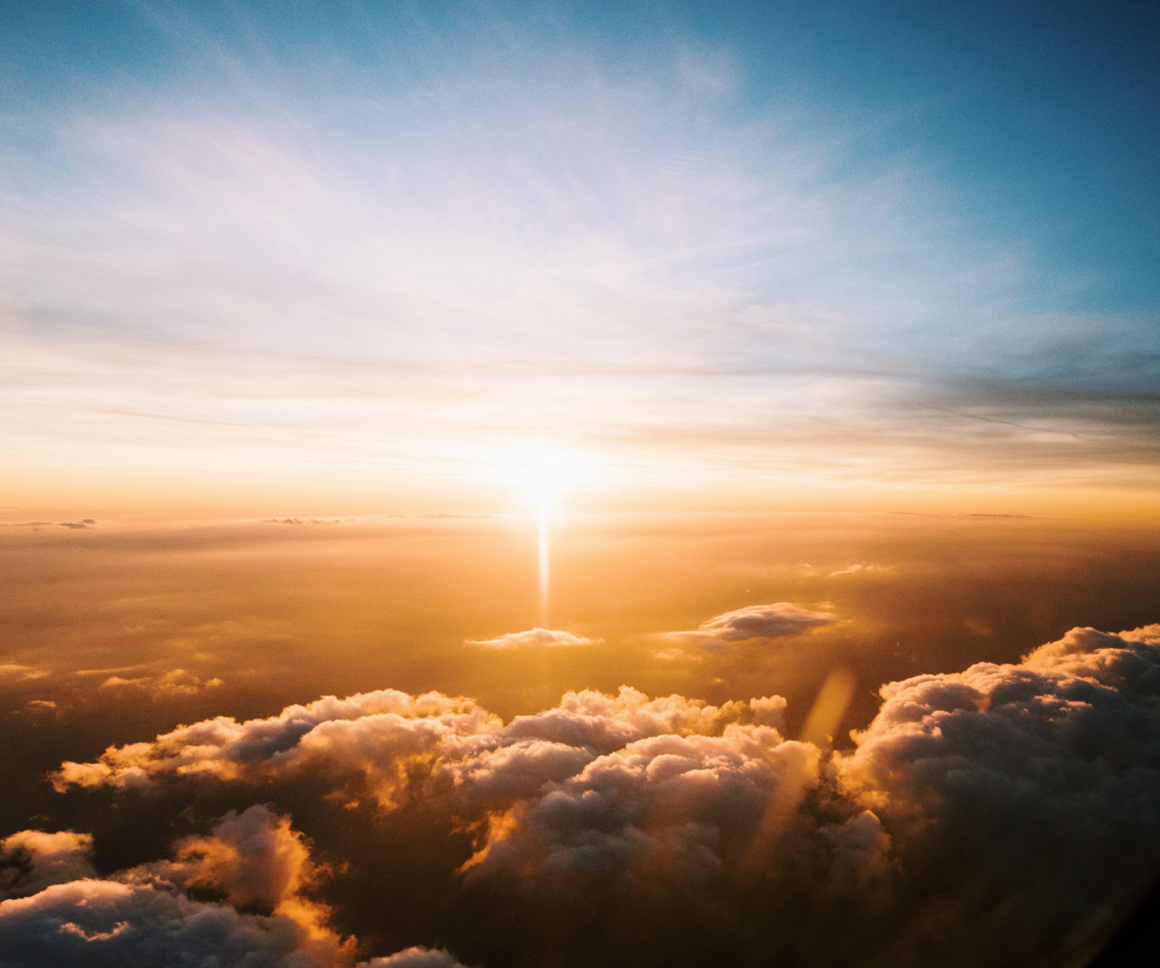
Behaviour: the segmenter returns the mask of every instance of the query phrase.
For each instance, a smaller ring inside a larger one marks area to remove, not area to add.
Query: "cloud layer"
[[[33,894],[0,908],[0,938],[50,938],[54,946],[128,945],[138,927],[169,940],[210,901],[217,941],[273,951],[283,964],[340,964],[356,943],[328,926],[336,921],[401,953],[372,965],[444,965],[451,957],[488,968],[527,964],[694,965],[710,955],[740,965],[807,959],[817,964],[1063,964],[1093,951],[1160,866],[1160,626],[1118,635],[1078,628],[1013,665],[978,664],[960,673],[923,675],[882,687],[883,708],[850,749],[832,752],[781,735],[784,699],[769,697],[713,705],[676,695],[654,699],[626,687],[614,696],[588,691],[568,693],[552,708],[504,722],[468,699],[383,691],[289,707],[277,716],[241,722],[222,717],[183,727],[146,742],[111,748],[93,763],[65,763],[53,778],[59,789],[112,790],[118,797],[180,797],[219,788],[257,804],[308,788],[334,817],[311,828],[310,838],[342,863],[343,877],[312,860],[310,846],[283,815],[255,805],[173,845],[172,858],[94,881],[86,872],[88,841],[80,834],[23,833],[3,849],[25,854],[24,867],[6,882]],[[722,637],[783,628],[776,620],[833,620],[797,610],[755,608],[713,619]],[[416,885],[400,894],[407,840],[437,868],[427,896]],[[367,839],[356,854],[337,833],[354,823]],[[518,930],[497,934],[496,917],[513,918]],[[390,906],[374,906],[375,889],[393,891]],[[383,838],[396,845],[392,856],[376,846]]]

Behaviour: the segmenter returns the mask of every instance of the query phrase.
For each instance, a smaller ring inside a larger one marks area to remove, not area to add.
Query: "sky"
[[[20,507],[243,507],[287,511],[497,510],[526,479],[548,476],[580,506],[811,509],[1059,510],[1151,515],[1156,510],[1157,156],[1160,149],[1157,16],[1151,4],[921,4],[211,3],[5,3],[0,111],[7,134],[0,158],[4,503]]]
[[[0,1],[0,968],[796,968],[1141,968],[1160,945],[1160,178],[1160,9],[1149,3],[545,2]]]

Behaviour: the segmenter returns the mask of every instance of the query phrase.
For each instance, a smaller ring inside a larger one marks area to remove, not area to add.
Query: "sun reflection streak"
[[[540,606],[540,625],[545,628],[550,627],[549,618],[550,559],[549,544],[549,524],[550,494],[540,494],[538,501],[539,602]]]
[[[550,627],[551,531],[553,516],[557,512],[561,493],[572,488],[590,472],[591,461],[578,453],[546,446],[508,453],[496,462],[501,480],[519,489],[524,495],[525,506],[534,507],[536,516],[538,557],[538,625],[544,628]]]

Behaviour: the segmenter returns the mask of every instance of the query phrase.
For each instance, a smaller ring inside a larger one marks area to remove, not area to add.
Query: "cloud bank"
[[[504,722],[468,699],[388,690],[288,707],[276,716],[242,722],[223,717],[175,729],[150,741],[111,748],[92,763],[64,763],[53,779],[59,790],[109,791],[115,798],[187,797],[220,789],[256,804],[172,845],[173,858],[95,880],[84,872],[89,842],[81,834],[26,834],[6,848],[44,859],[8,880],[33,894],[0,905],[0,942],[51,945],[40,964],[82,944],[128,945],[137,935],[171,939],[203,913],[218,942],[286,964],[340,964],[355,957],[355,941],[330,925],[339,921],[370,944],[368,965],[532,965],[671,965],[801,963],[824,965],[1007,965],[1079,963],[1094,951],[1160,868],[1160,625],[1115,635],[1079,628],[1012,665],[978,664],[960,673],[923,675],[883,686],[881,711],[848,749],[832,752],[781,735],[784,699],[766,697],[715,705],[677,695],[652,699],[635,690],[569,692],[552,708]],[[334,817],[309,829],[310,840],[343,868],[317,864],[287,816],[263,805],[305,787]],[[833,619],[787,611],[742,610],[713,620],[722,637],[778,628],[777,619]],[[407,844],[426,859],[427,887],[404,873]],[[362,830],[356,851],[344,830]]]

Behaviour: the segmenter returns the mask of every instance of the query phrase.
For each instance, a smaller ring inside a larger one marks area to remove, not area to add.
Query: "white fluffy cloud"
[[[834,624],[838,621],[832,614],[807,610],[788,602],[778,602],[767,605],[752,605],[721,614],[706,621],[695,630],[664,633],[662,638],[677,645],[693,646],[710,651],[729,651],[736,643],[746,641],[766,641],[799,635],[820,627]],[[658,657],[671,658],[666,649]]]
[[[915,922],[916,936],[988,933],[1021,939],[1026,956],[1080,945],[1094,918],[1112,925],[1126,902],[1154,878],[1160,856],[1160,625],[1116,635],[1075,628],[1062,639],[1038,648],[1017,665],[978,664],[961,673],[919,676],[882,687],[883,706],[870,727],[856,736],[856,750],[834,758],[842,791],[875,813],[894,834],[903,868],[917,873],[953,869],[960,884],[953,889],[963,907],[955,924]]]
[[[467,640],[465,644],[491,650],[516,650],[588,646],[601,640],[575,635],[566,631],[545,629],[537,627],[527,631],[508,633],[492,639],[482,640]]]
[[[339,772],[366,771],[385,802],[401,779],[400,771],[406,759],[434,751],[446,737],[485,735],[500,728],[501,722],[471,701],[431,693],[416,697],[394,690],[383,690],[339,699],[329,696],[309,704],[289,706],[277,716],[243,722],[225,716],[178,728],[153,742],[110,748],[94,763],[65,762],[52,779],[59,790],[72,786],[127,788],[145,786],[160,775],[187,776],[201,774],[218,779],[256,782],[293,771],[309,763]]]

